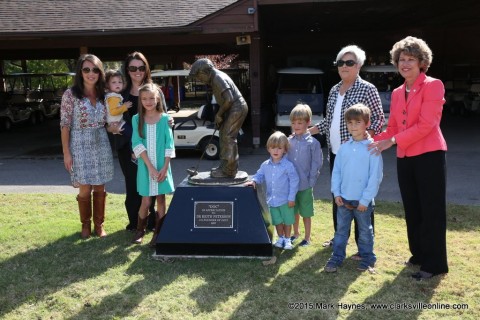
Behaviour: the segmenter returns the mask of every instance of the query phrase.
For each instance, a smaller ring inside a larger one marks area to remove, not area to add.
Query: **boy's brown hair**
[[[282,147],[286,150],[284,151],[287,152],[289,147],[289,142],[287,137],[284,133],[280,131],[276,131],[268,138],[266,146],[268,150],[268,148]]]
[[[371,114],[371,110],[366,106],[364,104],[358,103],[348,108],[345,112],[345,120],[346,122],[352,120],[357,120],[362,119],[365,123],[369,123]]]

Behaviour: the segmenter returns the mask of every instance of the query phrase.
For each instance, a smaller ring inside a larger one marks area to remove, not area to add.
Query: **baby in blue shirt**
[[[262,163],[258,171],[246,185],[253,185],[254,188],[259,183],[266,183],[266,199],[272,218],[272,223],[275,227],[279,238],[273,246],[289,250],[293,248],[291,241],[291,228],[295,221],[294,213],[295,199],[299,184],[299,177],[293,164],[283,156],[288,152],[289,144],[288,139],[282,132],[278,131],[270,136],[267,142],[267,148],[271,158]]]
[[[383,177],[383,164],[382,157],[370,153],[367,146],[373,141],[367,137],[366,130],[370,123],[370,109],[362,104],[356,104],[345,110],[345,119],[351,138],[341,145],[335,159],[331,182],[331,191],[338,207],[337,212],[337,228],[333,242],[333,252],[324,269],[327,272],[336,272],[346,256],[346,248],[350,232],[351,222],[355,216],[359,230],[358,248],[361,260],[357,269],[361,271],[367,270],[372,271],[376,261],[376,257],[373,251],[374,238],[371,218],[374,202],[374,198],[377,194]]]

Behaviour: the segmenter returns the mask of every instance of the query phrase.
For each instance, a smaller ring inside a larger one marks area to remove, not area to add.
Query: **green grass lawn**
[[[419,282],[410,279],[409,274],[413,271],[404,267],[403,262],[409,255],[402,204],[381,202],[377,205],[375,221],[376,234],[375,249],[377,256],[376,274],[358,272],[354,261],[348,259],[336,274],[323,273],[323,267],[331,253],[330,249],[321,247],[321,243],[332,236],[331,206],[329,201],[315,201],[316,215],[313,219],[313,242],[311,246],[290,251],[274,251],[278,261],[274,264],[265,266],[258,259],[179,259],[163,262],[152,259],[153,250],[146,245],[130,245],[132,234],[123,230],[127,222],[123,206],[124,195],[108,195],[107,202],[106,230],[109,234],[104,240],[94,237],[85,241],[80,240],[80,224],[74,195],[46,194],[0,194],[0,319],[347,319],[480,319],[480,281],[480,207],[452,205],[448,207],[448,230],[447,234],[450,274]],[[429,303],[424,310],[371,310],[374,303],[390,304],[418,308],[419,303]],[[347,251],[348,257],[356,252],[354,241],[350,241]],[[455,304],[462,304],[469,309],[452,309]]]

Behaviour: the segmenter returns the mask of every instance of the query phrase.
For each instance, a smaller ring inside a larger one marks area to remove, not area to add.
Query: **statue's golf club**
[[[198,161],[196,166],[191,168],[187,169],[187,172],[190,177],[194,176],[198,174],[198,168],[201,161],[202,160],[207,148],[210,144],[217,130],[217,126],[215,126],[215,129],[212,135],[203,151],[199,160]]]

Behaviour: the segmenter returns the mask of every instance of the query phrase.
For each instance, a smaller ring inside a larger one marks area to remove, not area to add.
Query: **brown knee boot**
[[[90,237],[91,233],[91,224],[92,210],[91,195],[88,195],[88,197],[83,197],[77,196],[77,200],[79,208],[80,218],[82,225],[81,237],[82,239],[86,239]]]
[[[158,212],[156,212],[155,223],[155,229],[153,233],[152,238],[149,244],[150,247],[155,247],[156,245],[156,239],[158,235],[164,220],[165,216],[165,214],[161,214]]]
[[[93,210],[94,230],[98,237],[104,237],[108,234],[104,231],[103,225],[105,217],[105,206],[106,192],[95,192],[94,190],[93,195]]]
[[[137,226],[137,230],[132,240],[132,243],[137,244],[141,244],[146,231],[146,227],[148,220],[148,216],[142,219],[139,214]]]

